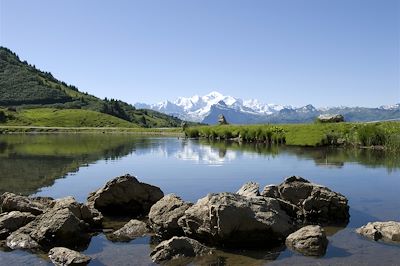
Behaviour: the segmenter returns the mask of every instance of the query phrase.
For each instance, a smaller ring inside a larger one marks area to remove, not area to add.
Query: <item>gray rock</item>
[[[152,206],[149,213],[149,221],[152,227],[156,234],[164,238],[168,238],[174,236],[178,236],[183,235],[183,230],[178,224],[178,220],[182,217],[187,209],[194,204],[185,202],[180,198],[173,194],[168,194],[161,199]]]
[[[153,262],[160,263],[166,261],[183,257],[192,257],[206,255],[212,253],[212,249],[208,248],[197,241],[193,239],[186,237],[175,237],[164,241],[157,245],[150,255]]]
[[[283,242],[287,235],[293,231],[294,227],[291,219],[281,208],[278,200],[272,198],[254,197],[247,197],[232,193],[219,193],[217,194],[210,194],[200,200],[190,208],[185,211],[185,215],[179,219],[178,223],[182,228],[187,236],[191,237],[200,241],[218,245],[247,246],[255,246],[279,243]]]
[[[60,209],[67,208],[78,218],[92,225],[96,226],[97,225],[101,222],[102,216],[92,209],[90,209],[87,205],[80,203],[77,202],[73,197],[69,196],[70,197],[67,197],[55,200],[54,203],[53,209]],[[99,221],[99,217],[100,215],[100,219]]]
[[[266,197],[278,198],[279,196],[278,186],[274,185],[266,185],[261,193],[261,196]]]
[[[310,225],[305,227],[304,227],[295,232],[291,234],[287,237],[286,242],[287,247],[304,255],[309,256],[321,256],[325,254],[328,242],[326,235],[323,229],[319,226]]]
[[[90,257],[73,250],[67,248],[61,247],[54,247],[56,248],[52,248],[49,252],[48,255],[53,264],[57,266],[69,266],[67,265],[76,266],[82,266],[86,265],[91,261]]]
[[[109,237],[112,241],[116,241],[127,242],[132,240],[138,237],[141,237],[150,234],[151,232],[150,228],[148,227],[146,223],[138,220],[132,219],[121,228],[112,233]]]
[[[147,184],[139,182],[135,177],[128,175],[124,175],[116,178],[106,183],[104,187],[90,194],[88,198],[88,205],[92,206],[103,214],[112,215],[134,216],[147,215],[152,205],[163,197],[163,192],[157,187]]]
[[[52,198],[42,197],[35,197],[35,198],[18,195],[8,192],[4,192],[0,197],[0,207],[3,212],[17,211],[24,212],[29,212],[35,215],[42,214],[47,208],[51,208],[54,203]]]
[[[300,177],[293,176],[286,179],[283,183],[278,186],[279,194],[280,198],[290,203],[299,207],[302,211],[302,215],[306,222],[340,223],[347,222],[349,218],[349,207],[347,198],[339,193],[332,191],[326,187],[312,183]]]
[[[25,249],[48,248],[56,246],[64,246],[73,247],[86,245],[90,239],[87,233],[87,225],[81,220],[68,208],[53,208],[47,210],[44,214],[37,216],[33,221],[18,229],[9,235],[6,240],[7,246],[12,249]]]
[[[356,232],[366,237],[376,241],[381,240],[385,242],[396,242],[400,243],[400,222],[390,221],[386,222],[371,222],[366,225],[361,227],[356,230]]]
[[[10,211],[12,212],[4,213],[0,214],[0,239],[4,239],[12,232],[25,225],[35,219],[34,215],[28,212]]]
[[[242,186],[236,193],[243,196],[251,197],[255,197],[260,196],[259,189],[259,184],[255,182],[248,182]]]
[[[317,117],[317,120],[322,123],[333,123],[344,122],[344,116],[340,114],[322,114]]]
[[[218,124],[221,125],[227,125],[228,123],[224,115],[222,114],[221,113],[218,117]]]

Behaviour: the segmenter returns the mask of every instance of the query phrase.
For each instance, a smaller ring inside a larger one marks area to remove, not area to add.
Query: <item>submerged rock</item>
[[[236,193],[243,196],[251,197],[255,197],[260,196],[259,189],[259,184],[254,182],[249,182],[245,184],[236,192]]]
[[[42,214],[47,208],[51,208],[53,206],[54,202],[52,198],[44,197],[28,197],[19,195],[9,192],[4,192],[0,197],[0,207],[3,212],[17,211],[24,212],[29,212],[35,215]]]
[[[56,248],[52,248],[49,252],[48,255],[53,264],[57,266],[69,266],[67,265],[76,266],[83,266],[88,264],[91,260],[91,258],[76,251],[67,248],[61,247],[54,247]]]
[[[390,221],[386,222],[371,222],[357,229],[356,232],[366,237],[376,241],[381,240],[385,242],[399,242],[400,244],[400,222]]]
[[[92,206],[103,214],[110,215],[133,216],[147,215],[152,205],[163,197],[163,193],[160,188],[147,184],[139,182],[136,178],[130,175],[124,175],[116,178],[106,183],[104,187],[90,194],[88,198],[88,205]]]
[[[150,234],[151,232],[150,228],[148,227],[146,223],[138,220],[132,219],[121,228],[112,233],[109,237],[112,241],[119,241],[126,242],[135,239],[135,238],[144,236]]]
[[[178,224],[178,220],[184,215],[186,210],[194,204],[185,202],[180,198],[173,194],[168,194],[161,199],[152,206],[149,213],[149,221],[152,227],[156,234],[164,238],[183,235],[183,230]]]
[[[5,239],[10,233],[27,224],[36,218],[34,217],[36,216],[28,212],[12,211],[8,213],[4,213],[0,214],[0,239]]]
[[[249,246],[271,245],[277,243],[282,243],[288,234],[293,231],[294,226],[290,217],[281,208],[278,199],[257,197],[247,197],[232,193],[219,193],[215,194],[210,194],[200,200],[190,208],[185,211],[185,214],[178,222],[187,236],[194,238],[198,240],[218,245]]]
[[[347,222],[349,218],[349,210],[348,201],[346,197],[323,186],[311,183],[304,178],[293,176],[288,178],[278,186],[279,198],[299,207],[301,209],[303,218],[304,218],[305,222],[339,223]]]
[[[150,255],[153,262],[160,263],[164,261],[175,259],[183,257],[192,257],[206,255],[212,253],[212,249],[205,246],[199,242],[193,239],[186,237],[173,237],[172,239],[166,240],[162,242],[152,251]]]
[[[319,226],[308,225],[310,226],[306,226],[291,234],[287,237],[286,242],[287,247],[304,255],[309,256],[320,256],[325,255],[328,242],[326,235],[323,229]]]

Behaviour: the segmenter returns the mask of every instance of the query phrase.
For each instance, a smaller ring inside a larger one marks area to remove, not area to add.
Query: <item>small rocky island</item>
[[[159,263],[184,257],[207,256],[219,248],[266,248],[284,244],[294,251],[307,256],[321,256],[325,254],[328,241],[322,226],[333,224],[347,224],[349,217],[349,206],[346,197],[323,186],[312,183],[303,178],[295,176],[290,177],[280,184],[267,186],[260,192],[259,184],[252,182],[246,183],[235,193],[226,192],[209,194],[198,200],[195,204],[183,201],[179,196],[172,194],[164,195],[160,188],[140,182],[130,174],[116,178],[106,183],[104,187],[90,194],[86,203],[80,203],[71,197],[56,199],[44,197],[26,197],[7,192],[0,196],[0,238],[2,245],[12,249],[25,249],[35,252],[48,252],[49,257],[55,265],[85,265],[92,259],[78,252],[85,249],[94,235],[103,232],[103,216],[126,216],[133,219],[117,230],[108,233],[107,237],[112,241],[127,241],[147,235],[157,236],[158,243],[150,254],[152,261]],[[396,235],[392,240],[398,240]]]

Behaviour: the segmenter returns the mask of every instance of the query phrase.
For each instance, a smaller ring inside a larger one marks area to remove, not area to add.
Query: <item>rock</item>
[[[149,219],[151,226],[156,233],[158,235],[164,238],[168,238],[174,236],[178,236],[183,235],[183,230],[178,224],[178,220],[182,217],[187,209],[193,205],[193,204],[185,202],[180,198],[173,194],[168,194],[161,199],[152,206],[149,213]]]
[[[25,225],[35,219],[34,215],[28,212],[27,212],[12,211],[8,213],[4,213],[0,214],[0,239],[4,239],[12,232]]]
[[[7,246],[12,249],[19,249],[17,248],[25,249],[48,248],[56,246],[66,246],[70,247],[83,246],[87,244],[90,238],[87,232],[88,230],[87,225],[81,220],[68,208],[56,208],[58,207],[49,209],[43,214],[36,217],[33,221],[18,229],[9,235],[6,240]]]
[[[366,225],[361,227],[356,230],[356,232],[366,237],[376,241],[381,240],[387,242],[400,242],[400,222],[390,221],[386,222],[371,222]]]
[[[229,245],[237,247],[241,246],[252,247],[258,247],[261,245],[270,245],[282,243],[288,234],[292,232],[294,228],[291,218],[281,208],[278,200],[272,198],[254,197],[247,197],[232,193],[220,193],[216,194],[210,194],[200,200],[190,208],[185,211],[185,215],[179,219],[178,223],[182,228],[186,235],[195,239],[217,245]]]
[[[304,255],[309,256],[321,256],[325,254],[327,248],[328,242],[326,235],[323,229],[319,226],[310,225],[306,226],[291,234],[287,237],[286,242],[287,247]]]
[[[118,241],[127,242],[132,240],[138,237],[141,237],[150,234],[151,232],[150,228],[148,227],[146,223],[138,220],[132,219],[121,228],[112,233],[109,237],[112,241]]]
[[[279,196],[278,186],[274,185],[266,185],[260,195],[264,197],[267,197],[278,198]]]
[[[78,218],[92,225],[98,225],[100,220],[96,219],[100,215],[97,213],[92,211],[87,205],[80,203],[77,202],[73,197],[69,196],[70,197],[67,197],[55,200],[54,206],[53,209],[60,209],[67,208]]]
[[[302,215],[306,222],[340,223],[347,222],[349,218],[349,207],[347,198],[339,193],[332,191],[326,187],[312,183],[300,177],[293,176],[286,179],[283,183],[278,186],[279,194],[280,198],[297,206],[302,210]]]
[[[259,189],[259,184],[254,182],[248,182],[242,186],[236,193],[243,196],[251,197],[255,197],[260,196]]]
[[[5,192],[0,197],[0,207],[3,212],[17,211],[24,212],[29,212],[35,215],[41,214],[48,208],[52,207],[54,203],[52,198],[40,197],[33,198],[14,194],[15,193]]]
[[[49,252],[48,255],[53,264],[57,266],[69,266],[67,265],[76,266],[83,266],[88,264],[91,260],[91,258],[76,251],[67,248],[61,247],[54,247],[56,248],[52,248]]]
[[[333,123],[344,122],[344,116],[340,114],[333,114],[335,115],[327,114],[322,114],[317,117],[317,121],[318,121],[322,123]]]
[[[223,114],[220,114],[218,117],[218,124],[221,125],[227,125],[228,123],[226,120],[226,119]]]
[[[192,257],[206,255],[212,253],[212,249],[208,248],[197,241],[193,239],[186,237],[173,237],[172,239],[166,240],[162,242],[152,251],[150,255],[153,262],[160,263],[164,261],[175,259],[182,257]]]
[[[116,178],[106,183],[104,187],[90,194],[88,198],[88,205],[92,206],[103,214],[111,215],[134,216],[143,215],[147,215],[152,205],[163,197],[163,192],[157,187],[147,184],[139,182],[135,177],[128,175],[124,175]]]

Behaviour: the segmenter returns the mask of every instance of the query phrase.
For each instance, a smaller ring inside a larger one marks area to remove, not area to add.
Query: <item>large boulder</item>
[[[93,207],[101,212],[102,214],[109,215],[136,216],[147,215],[152,205],[164,196],[160,188],[147,184],[139,182],[136,178],[130,175],[124,175],[116,178],[106,183],[104,187],[90,194],[88,198],[88,205]]]
[[[170,238],[168,237],[183,235],[183,230],[178,224],[178,220],[184,215],[186,210],[193,205],[184,201],[176,195],[172,194],[168,194],[161,199],[152,206],[149,213],[149,221],[152,227],[156,234],[164,238]]]
[[[19,195],[9,192],[4,192],[0,197],[0,207],[3,212],[18,211],[23,212],[29,212],[36,215],[42,214],[47,208],[53,207],[54,202],[52,198],[44,197],[28,197]]]
[[[147,224],[145,222],[133,219],[132,219],[121,228],[117,230],[107,237],[113,241],[116,241],[127,242],[132,240],[138,237],[141,237],[147,235],[151,233],[151,231]]]
[[[308,225],[302,228],[291,234],[287,237],[286,242],[287,247],[295,251],[307,256],[320,256],[325,255],[328,242],[326,235],[323,229],[319,226]]]
[[[317,121],[321,122],[322,123],[333,123],[344,122],[344,116],[340,114],[322,114],[317,117]]]
[[[70,197],[66,197],[59,199],[55,199],[53,209],[60,209],[67,208],[78,218],[93,226],[98,226],[100,223],[102,218],[101,214],[100,214],[87,206],[86,204],[78,203],[73,197],[69,196]]]
[[[73,250],[67,248],[61,247],[56,247],[51,249],[48,253],[48,255],[53,264],[57,266],[84,266],[88,264],[91,260],[91,258],[90,257]]]
[[[12,212],[4,213],[0,214],[0,239],[5,239],[10,233],[27,224],[36,218],[35,217],[34,215],[28,212],[10,211]]]
[[[305,179],[295,176],[293,176],[288,178],[278,186],[278,197],[283,200],[300,208],[301,210],[301,217],[305,222],[340,223],[348,222],[349,216],[348,199],[339,193],[331,191],[329,188],[319,185],[311,183]],[[276,192],[269,192],[261,194],[265,195],[270,195]]]
[[[361,227],[356,230],[356,232],[366,237],[376,241],[381,240],[387,242],[396,242],[400,243],[400,222],[390,221],[386,222],[371,222],[366,225]]]
[[[175,237],[164,241],[157,245],[150,255],[153,262],[159,263],[170,260],[185,257],[192,257],[206,255],[212,253],[212,249],[208,248],[197,241],[193,239],[186,237]]]
[[[6,241],[7,246],[12,249],[36,249],[41,248],[45,249],[57,246],[65,246],[70,247],[85,246],[88,242],[90,238],[87,224],[73,213],[69,208],[51,208],[41,215],[37,216],[34,220],[10,234],[7,238]]]
[[[185,211],[185,215],[179,219],[178,223],[182,228],[186,235],[195,239],[217,245],[223,245],[255,247],[262,245],[270,245],[282,243],[288,234],[293,231],[294,227],[291,219],[281,208],[278,199],[258,197],[248,197],[232,193],[220,193],[216,194],[210,194],[200,200],[190,208]]]
[[[260,196],[259,189],[259,184],[254,182],[247,182],[249,183],[245,183],[236,193],[243,196],[251,197],[255,197]]]

